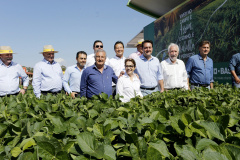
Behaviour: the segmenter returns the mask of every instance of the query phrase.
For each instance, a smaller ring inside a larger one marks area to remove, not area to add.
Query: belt
[[[202,87],[208,87],[210,85],[208,84],[198,84],[194,83],[190,85],[198,86],[199,88],[199,86]]]
[[[179,90],[183,88],[181,88],[164,88],[167,90]]]
[[[142,89],[149,90],[153,90],[157,87],[149,88],[139,87]]]
[[[19,93],[18,91],[17,93],[4,95],[0,96],[1,97],[5,97],[5,96],[9,97],[11,95],[18,95]]]
[[[61,91],[54,92],[50,91],[41,91],[41,94],[46,95],[49,93],[53,94],[54,95],[58,95],[56,94],[61,93]]]

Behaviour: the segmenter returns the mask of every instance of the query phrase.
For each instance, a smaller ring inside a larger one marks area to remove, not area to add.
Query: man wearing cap
[[[87,58],[87,53],[83,51],[79,51],[76,56],[77,64],[74,65],[67,68],[63,77],[63,85],[64,89],[72,98],[79,97],[80,97],[80,88],[81,78],[83,71],[85,68],[85,66]]]
[[[140,86],[143,96],[145,96],[152,93],[153,92],[159,91],[158,86],[159,84],[162,93],[164,90],[163,82],[162,69],[159,61],[158,58],[152,56],[153,44],[154,43],[150,40],[146,40],[142,42],[143,52],[143,54],[135,59],[136,63],[136,69],[135,71],[139,76],[141,82],[141,86]]]
[[[101,40],[96,40],[93,45],[93,47],[94,53],[93,53],[89,55],[88,56],[86,64],[86,68],[87,67],[91,66],[95,64],[95,54],[98,49],[103,49],[103,44]],[[109,65],[109,60],[106,56],[106,60],[105,64],[108,65]]]
[[[81,78],[80,91],[80,95],[85,97],[90,98],[94,95],[98,95],[103,92],[104,93],[108,94],[108,96],[112,95],[112,82],[117,83],[118,78],[115,74],[113,70],[110,66],[106,65],[105,66],[106,56],[107,56],[105,51],[102,49],[100,49],[96,51],[95,56],[95,64],[89,67],[84,70]]]
[[[0,46],[0,97],[2,97],[12,95],[17,95],[18,93],[25,94],[26,91],[29,84],[29,79],[27,75],[24,71],[21,65],[18,64],[12,61],[13,57],[12,53],[13,54],[14,54],[10,46]],[[21,77],[23,81],[23,89],[20,89],[19,86],[19,77]]]
[[[137,51],[131,54],[130,54],[128,58],[130,58],[134,59],[142,55],[143,52],[142,43],[144,40],[145,39],[139,39],[137,44],[135,46],[137,47]]]
[[[35,95],[36,95],[36,97],[40,98],[41,94],[46,95],[47,93],[51,93],[55,95],[58,93],[60,93],[62,89],[62,81],[63,75],[62,70],[60,64],[55,61],[54,60],[54,54],[58,52],[57,50],[56,52],[52,46],[53,45],[45,45],[43,49],[43,52],[39,52],[43,54],[44,59],[36,64],[34,68],[33,75],[33,81],[32,83]]]

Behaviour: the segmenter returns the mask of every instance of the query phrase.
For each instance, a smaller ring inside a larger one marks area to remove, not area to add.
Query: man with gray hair
[[[112,82],[117,83],[118,78],[115,74],[113,70],[110,66],[106,65],[105,66],[106,56],[107,58],[106,52],[102,49],[98,49],[100,50],[96,50],[95,57],[95,64],[85,69],[82,74],[80,88],[80,95],[85,97],[90,98],[94,95],[98,95],[103,92],[104,93],[108,94],[108,96],[112,95]]]
[[[164,90],[180,89],[183,88],[187,90],[190,88],[188,88],[187,77],[188,79],[187,74],[184,62],[182,60],[178,59],[177,58],[179,54],[179,47],[177,44],[171,43],[168,47],[168,54],[169,58],[161,62],[163,76],[164,86]]]

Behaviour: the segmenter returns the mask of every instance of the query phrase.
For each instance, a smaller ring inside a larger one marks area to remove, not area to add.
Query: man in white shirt
[[[43,55],[44,59],[36,64],[34,67],[33,76],[33,80],[32,84],[34,93],[38,99],[42,95],[46,95],[49,93],[53,95],[56,95],[61,92],[62,88],[62,84],[63,76],[62,70],[60,64],[55,61],[54,58],[55,53],[58,53],[58,51],[55,51],[52,45],[45,45],[43,49],[43,52],[39,52]]]
[[[94,53],[93,53],[89,55],[88,55],[87,59],[86,66],[87,67],[91,66],[95,64],[95,54],[98,49],[103,49],[103,45],[102,41],[98,40],[96,40],[93,45],[93,47]],[[109,60],[107,57],[106,60],[105,64],[108,65],[109,65]]]
[[[125,64],[124,66],[125,60],[126,59],[123,55],[124,51],[124,46],[123,42],[119,41],[118,41],[114,44],[114,48],[116,55],[115,57],[110,59],[109,64],[109,66],[113,69],[116,76],[119,77],[120,73],[123,72],[121,73],[125,72]],[[116,84],[113,83],[112,87],[113,95],[114,97],[116,94]]]
[[[137,44],[135,46],[137,47],[137,51],[131,54],[130,54],[128,58],[130,58],[134,59],[142,55],[143,53],[142,42],[145,40],[143,39],[139,39]]]
[[[24,71],[21,65],[12,61],[13,57],[13,53],[14,54],[10,46],[0,46],[0,97],[8,96],[13,95],[18,95],[19,93],[24,94],[25,94],[26,91],[29,84],[29,79],[27,75]],[[23,81],[23,89],[19,88],[19,77],[21,77]]]
[[[177,44],[171,43],[168,47],[168,52],[169,58],[161,62],[163,76],[164,84],[164,90],[180,89],[183,88],[187,90],[188,90],[187,75],[187,74],[184,62],[182,60],[178,59],[177,58],[179,54],[179,47]]]

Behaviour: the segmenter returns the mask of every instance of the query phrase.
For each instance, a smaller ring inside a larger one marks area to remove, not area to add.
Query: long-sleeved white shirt
[[[161,62],[163,77],[164,85],[164,89],[170,89],[179,88],[183,88],[187,90],[188,89],[187,78],[187,74],[184,62],[181,60],[177,59],[176,63],[172,63],[170,59],[169,58]]]
[[[140,89],[141,82],[140,81],[136,76],[135,74],[133,80],[134,81],[131,81],[129,76],[125,73],[123,76],[118,79],[116,90],[116,93],[119,94],[119,95],[124,97],[125,98],[120,98],[122,102],[129,102],[131,98],[135,98],[133,97],[138,96],[143,97],[143,96]]]
[[[34,92],[34,93],[36,96],[36,97],[40,98],[41,92],[42,91],[47,91],[56,92],[61,91],[62,87],[63,74],[62,71],[60,64],[54,61],[52,64],[48,61],[44,59],[43,60],[37,63],[34,68],[33,75],[33,80],[32,84]]]
[[[7,66],[0,60],[0,96],[4,96],[8,94],[14,94],[20,91],[19,84],[19,78],[20,76],[23,80],[23,86],[26,86],[26,88],[29,84],[29,79],[27,75],[24,71],[21,65],[18,64],[12,61],[9,66]]]
[[[119,76],[122,70],[123,71],[125,72],[125,60],[126,58],[124,57],[120,58],[116,56],[115,57],[110,59],[109,64],[109,65],[114,71],[116,76]]]

